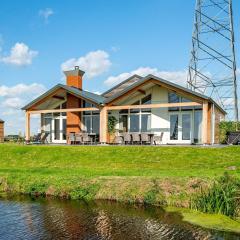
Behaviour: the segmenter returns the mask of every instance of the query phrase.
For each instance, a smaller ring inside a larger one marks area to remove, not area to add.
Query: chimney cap
[[[85,72],[79,69],[79,66],[75,66],[73,70],[64,71],[64,74],[67,76],[83,76]]]

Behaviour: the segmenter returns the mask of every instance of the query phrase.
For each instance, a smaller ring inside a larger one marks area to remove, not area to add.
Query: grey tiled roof
[[[68,92],[73,94],[73,95],[81,97],[92,102],[96,103],[96,105],[102,105],[105,99],[103,96],[97,94],[82,90],[76,88],[61,84],[58,84],[34,100],[22,108],[22,110],[25,110],[29,108],[42,99],[43,99],[58,89],[60,89],[60,88],[64,89]]]
[[[98,104],[99,105],[103,103],[104,103],[105,99],[106,98],[102,96],[94,93],[83,90],[80,90],[76,88],[67,86],[68,85],[63,85],[59,84],[60,86],[68,91],[73,93],[79,96],[92,101]]]
[[[1,119],[0,118],[0,123],[4,123],[5,122]]]
[[[21,109],[26,110],[39,101],[55,91],[60,88],[64,89],[68,92],[78,97],[81,97],[94,103],[97,105],[103,105],[108,103],[132,89],[145,82],[151,79],[153,79],[157,81],[159,81],[159,83],[164,83],[170,86],[172,86],[179,89],[201,98],[209,101],[216,105],[222,112],[226,113],[223,108],[216,103],[213,99],[207,96],[191,90],[189,89],[169,81],[160,78],[153,75],[149,75],[143,78],[142,78],[138,76],[139,80],[135,82],[130,85],[128,85],[120,90],[116,91],[113,95],[107,98],[103,96],[107,93],[110,92],[115,89],[122,85],[122,84],[120,84],[101,95],[100,95],[90,92],[82,90],[76,88],[61,84],[59,84],[55,86],[48,91],[43,94],[39,97],[34,100],[27,105]],[[123,84],[126,83],[130,78],[123,82]]]

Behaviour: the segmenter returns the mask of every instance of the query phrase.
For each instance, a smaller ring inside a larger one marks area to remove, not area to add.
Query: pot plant
[[[108,141],[109,143],[113,143],[115,136],[115,131],[116,131],[115,127],[118,121],[115,116],[109,116],[108,121]]]

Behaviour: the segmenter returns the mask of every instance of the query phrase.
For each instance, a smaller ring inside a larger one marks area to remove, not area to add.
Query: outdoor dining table
[[[91,144],[94,143],[96,143],[96,133],[90,133],[88,134],[91,139]]]
[[[150,138],[150,144],[153,145],[153,143],[154,133],[147,133]]]

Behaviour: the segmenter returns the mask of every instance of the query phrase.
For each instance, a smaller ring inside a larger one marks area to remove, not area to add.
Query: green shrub
[[[191,199],[191,208],[205,213],[210,213],[223,214],[232,217],[236,217],[239,212],[240,204],[239,200],[240,186],[239,182],[234,178],[225,173],[225,175],[215,182],[210,189],[206,190],[201,187],[201,192]]]
[[[96,184],[91,184],[93,185],[87,185],[89,186],[75,188],[74,190],[70,192],[71,199],[80,200],[87,200],[85,201],[93,200],[100,187],[100,186]]]
[[[222,121],[224,122],[220,122],[219,126],[220,134],[220,143],[224,143],[223,144],[227,143],[227,134],[228,132],[240,130],[240,122],[228,121]]]
[[[149,191],[145,194],[144,199],[144,203],[147,204],[152,204],[156,203],[156,196],[158,193],[158,191],[154,189]]]
[[[115,131],[115,127],[118,121],[116,118],[117,117],[111,116],[109,116],[108,119],[108,132],[110,133],[114,133]]]

